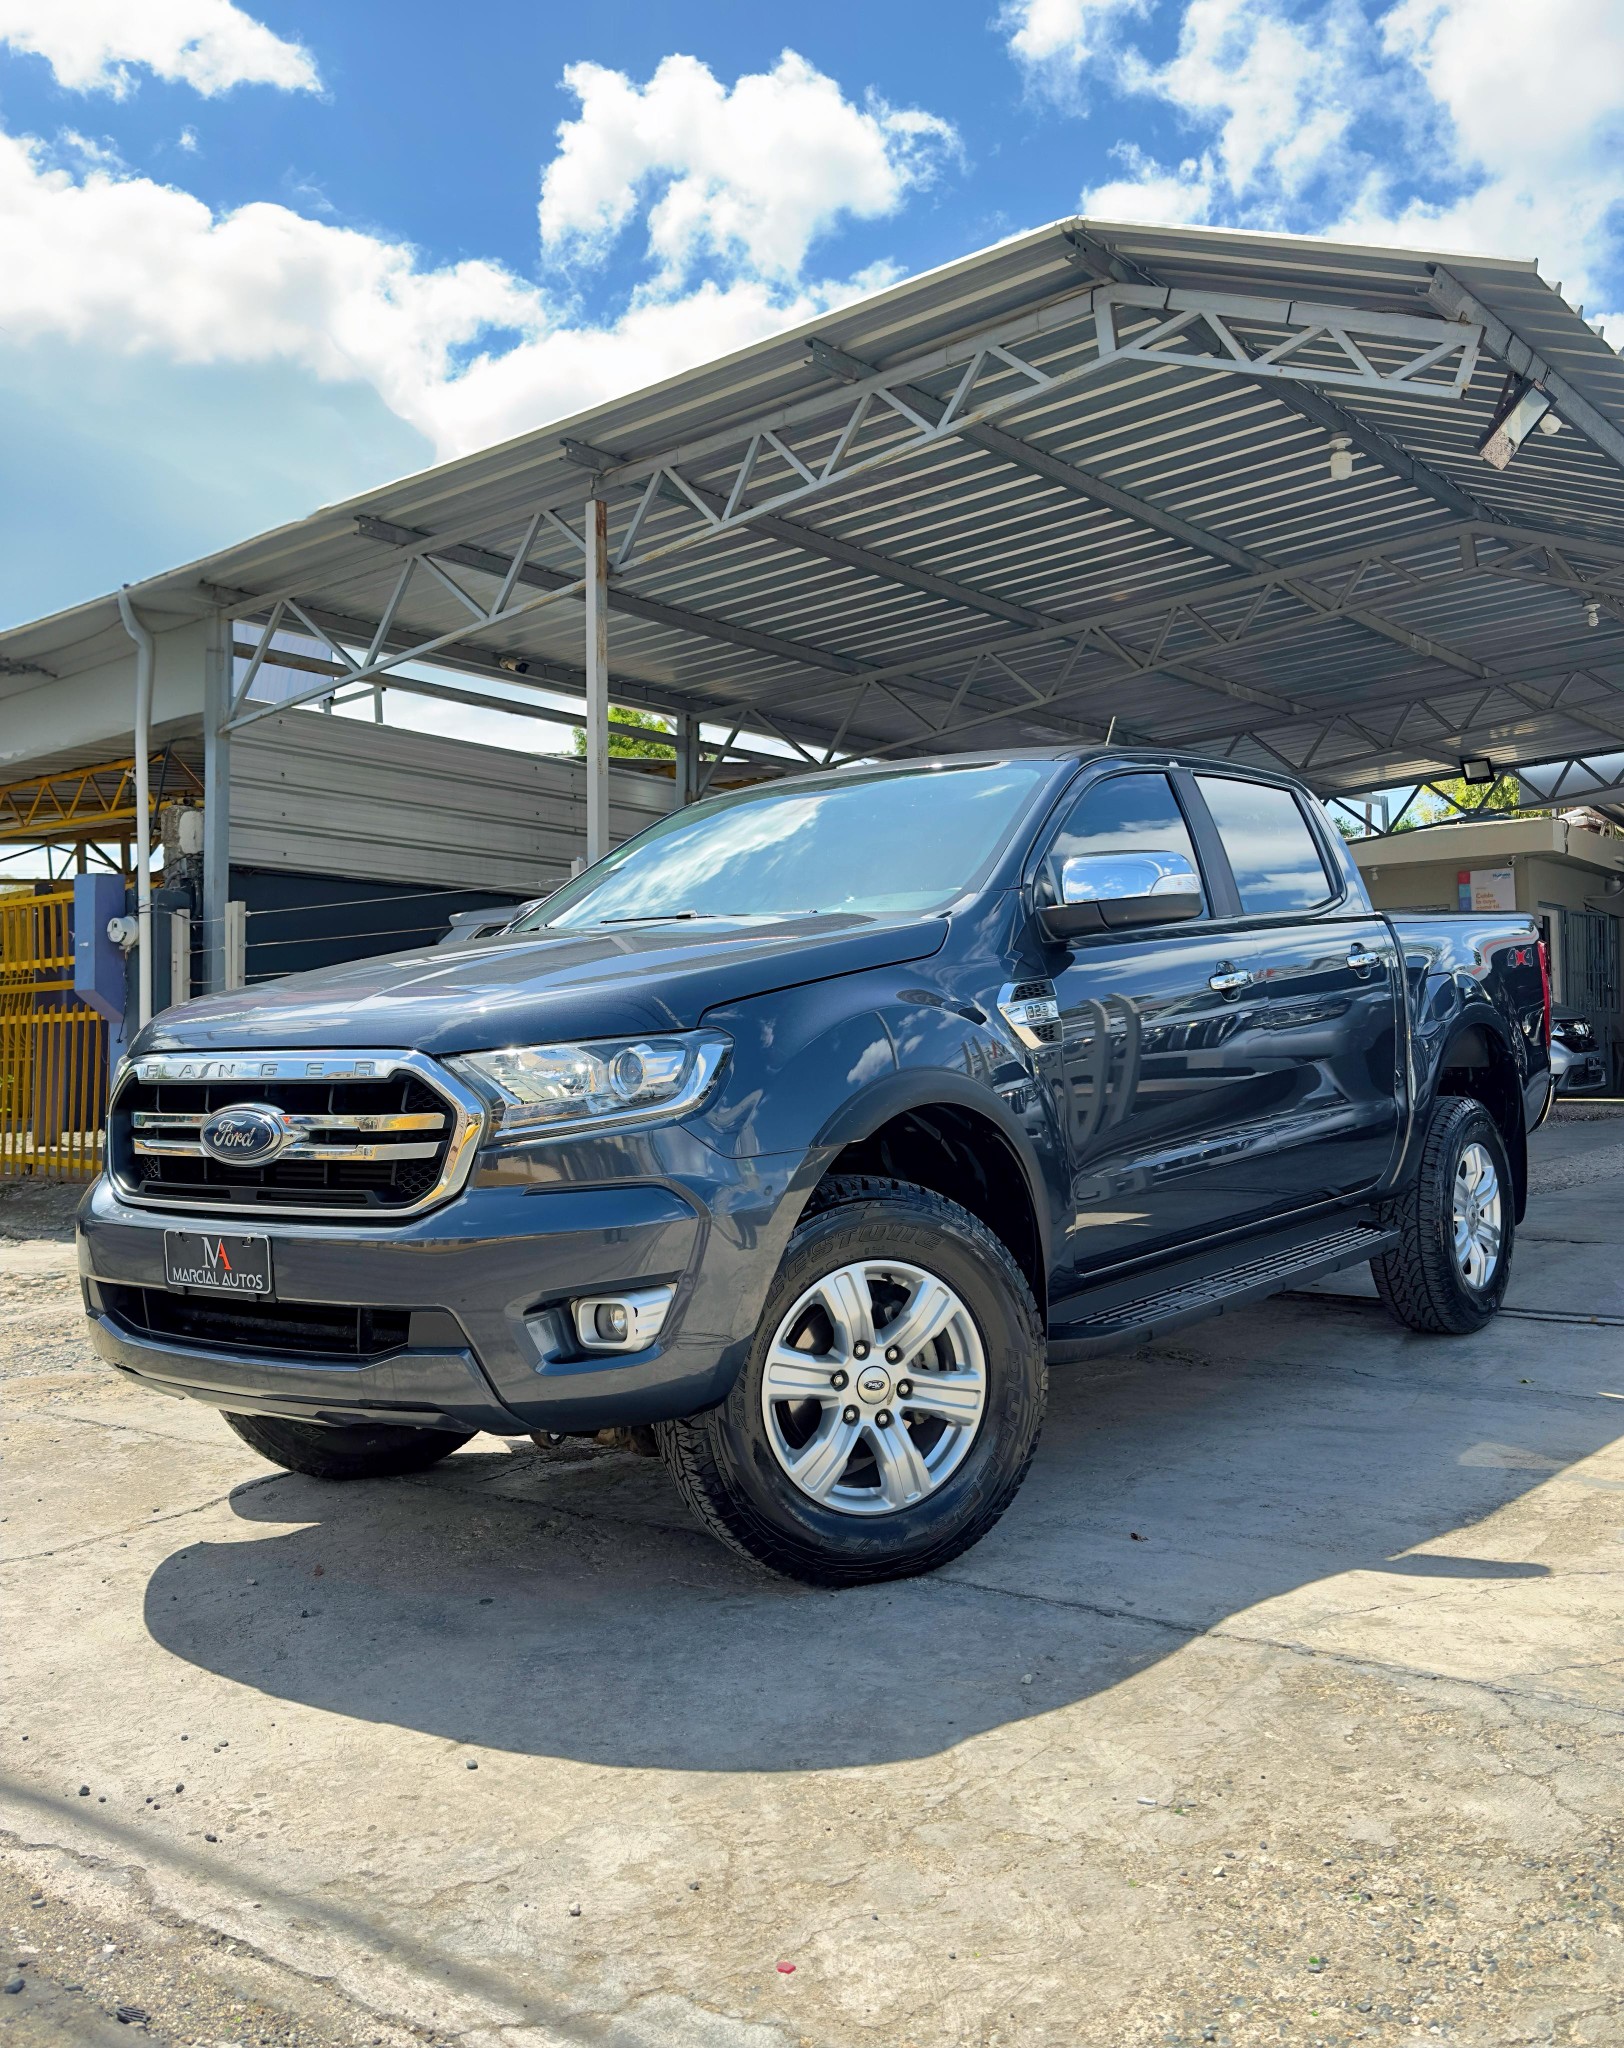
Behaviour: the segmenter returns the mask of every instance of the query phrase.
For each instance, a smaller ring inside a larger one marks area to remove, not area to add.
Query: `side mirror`
[[[435,942],[440,947],[462,947],[474,945],[483,937],[505,929],[550,900],[546,895],[519,904],[451,913],[448,922],[448,931]]]
[[[1160,848],[1126,853],[1084,854],[1067,858],[1060,869],[1060,901],[1039,913],[1046,932],[1053,939],[1064,943],[1093,932],[1170,923],[1199,917],[1203,906],[1200,881],[1188,858],[1177,852]]]

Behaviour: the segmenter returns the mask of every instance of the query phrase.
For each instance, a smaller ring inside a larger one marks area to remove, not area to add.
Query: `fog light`
[[[636,1351],[653,1344],[659,1336],[674,1295],[674,1285],[627,1291],[613,1296],[581,1299],[571,1305],[578,1342],[586,1349],[601,1351]]]

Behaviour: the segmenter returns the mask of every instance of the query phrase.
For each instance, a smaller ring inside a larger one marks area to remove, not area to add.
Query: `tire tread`
[[[267,1415],[225,1412],[223,1418],[238,1437],[266,1460],[302,1475],[335,1481],[404,1475],[430,1468],[469,1441],[472,1434],[388,1424],[329,1425]]]
[[[1449,1199],[1449,1189],[1441,1186],[1466,1127],[1479,1117],[1489,1122],[1503,1155],[1503,1144],[1485,1106],[1470,1096],[1445,1096],[1434,1104],[1423,1141],[1417,1170],[1407,1191],[1384,1208],[1382,1221],[1401,1232],[1399,1245],[1370,1262],[1379,1298],[1397,1322],[1420,1333],[1462,1335],[1483,1328],[1498,1307],[1511,1251],[1510,1174],[1503,1175],[1505,1238],[1497,1292],[1489,1303],[1472,1303],[1453,1271],[1452,1250],[1431,1211],[1436,1201]]]

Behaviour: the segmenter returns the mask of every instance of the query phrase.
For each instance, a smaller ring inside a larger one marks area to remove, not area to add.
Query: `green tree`
[[[1517,811],[1520,803],[1520,784],[1518,776],[1513,773],[1499,776],[1490,788],[1465,782],[1463,778],[1441,778],[1419,796],[1395,829],[1404,830],[1424,825],[1462,821],[1464,813]]]
[[[660,759],[669,763],[674,758],[670,745],[636,739],[624,733],[611,731],[609,735],[609,752],[611,756]],[[619,707],[611,707],[610,718],[616,724],[633,726],[654,733],[672,734],[673,728],[669,721],[657,715]],[[573,733],[574,752],[579,758],[586,755],[586,732],[578,727]]]

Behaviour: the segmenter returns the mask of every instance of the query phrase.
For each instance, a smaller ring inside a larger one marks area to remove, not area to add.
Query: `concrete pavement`
[[[932,1580],[831,1595],[760,1578],[692,1529],[657,1464],[598,1450],[549,1457],[480,1440],[423,1478],[328,1487],[264,1468],[209,1412],[113,1383],[80,1349],[59,1247],[0,1251],[0,1347],[10,1333],[3,1544],[9,1688],[0,1789],[10,1868],[45,1898],[10,1915],[24,1945],[56,1921],[84,2010],[107,2011],[122,1955],[153,1949],[143,2024],[162,2041],[616,2043],[634,2047],[1132,2048],[1188,2043],[1616,2043],[1624,2040],[1624,1907],[1616,1862],[1623,1718],[1624,1124],[1565,1126],[1539,1139],[1542,1183],[1520,1250],[1514,1311],[1474,1341],[1410,1337],[1359,1298],[1276,1301],[1126,1357],[1057,1372],[1048,1431],[1026,1491],[989,1541]],[[23,2026],[29,1992],[0,1999],[0,2029]],[[117,1954],[75,1962],[99,1929]]]

